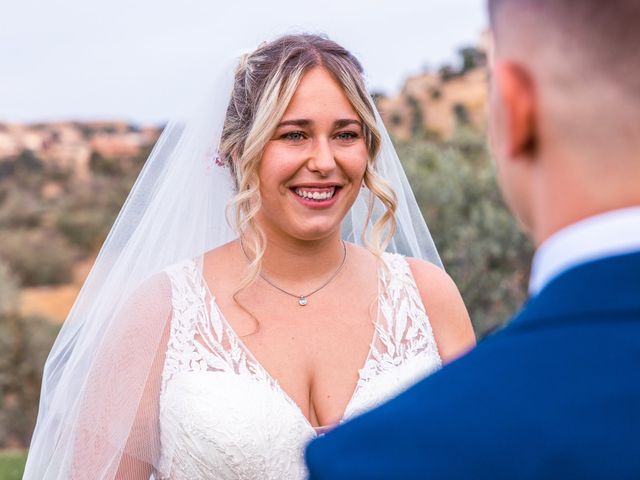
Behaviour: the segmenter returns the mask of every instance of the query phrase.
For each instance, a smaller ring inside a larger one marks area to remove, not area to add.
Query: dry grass
[[[64,321],[75,300],[80,289],[94,262],[94,257],[77,264],[74,268],[74,280],[71,284],[59,286],[50,286],[26,288],[21,291],[19,312],[21,316],[28,316],[33,315],[42,316],[60,324]]]
[[[63,322],[72,306],[79,291],[79,287],[75,285],[67,285],[59,287],[35,287],[22,290],[21,295],[19,312],[21,316],[29,316],[33,315],[46,317],[59,324]]]

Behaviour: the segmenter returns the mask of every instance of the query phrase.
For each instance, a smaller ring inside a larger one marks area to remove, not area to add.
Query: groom
[[[490,138],[505,199],[538,246],[533,265],[529,301],[508,326],[479,344],[477,348],[390,402],[314,441],[306,452],[312,479],[493,479],[640,479],[640,0],[488,0],[496,49],[491,70],[490,113]]]

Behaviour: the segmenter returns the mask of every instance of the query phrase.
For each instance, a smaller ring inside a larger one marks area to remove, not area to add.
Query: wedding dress
[[[297,405],[259,363],[225,319],[205,283],[195,260],[188,260],[165,270],[170,282],[172,315],[160,396],[161,469],[171,472],[167,478],[175,480],[220,479],[249,479],[254,480],[303,479],[306,475],[303,457],[304,446],[318,434]],[[345,421],[391,398],[439,367],[441,362],[431,328],[415,283],[406,260],[400,255],[387,253],[382,256],[387,268],[379,268],[378,277],[379,284],[378,315],[368,357],[359,372],[356,386],[341,421]]]

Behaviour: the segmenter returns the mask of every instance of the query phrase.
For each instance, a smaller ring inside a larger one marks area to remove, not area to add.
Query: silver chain
[[[321,286],[309,293],[304,295],[300,295],[289,292],[278,286],[261,273],[258,274],[264,281],[276,289],[285,294],[298,299],[298,304],[305,307],[308,303],[308,298],[322,289],[334,280],[343,268],[346,261],[347,253],[347,249],[344,240],[342,240],[343,248],[343,258],[338,268],[331,276],[328,280],[324,282]],[[242,239],[240,237],[240,246],[246,258],[250,261],[250,259],[244,247]]]

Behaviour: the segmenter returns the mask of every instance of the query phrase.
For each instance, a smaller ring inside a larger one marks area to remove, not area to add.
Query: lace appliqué
[[[167,383],[176,373],[186,371],[197,371],[224,372],[249,377],[256,381],[272,383],[266,373],[255,360],[249,357],[233,331],[227,326],[215,301],[215,297],[210,296],[194,261],[190,260],[171,267],[167,271],[172,283],[172,297],[173,317],[162,379],[162,393]]]
[[[270,376],[245,347],[224,318],[202,277],[196,262],[191,259],[166,269],[172,285],[172,301],[173,315],[162,377],[160,417],[162,449],[161,470],[165,478],[181,480],[242,478],[254,479],[304,478],[306,471],[304,463],[304,446],[313,436],[313,430],[293,401],[284,396],[277,382]]]
[[[442,366],[434,336],[421,297],[407,261],[401,254],[384,253],[383,258],[386,268],[382,268],[379,275],[378,318],[375,325],[376,331],[367,361],[359,373],[359,378],[352,402],[344,416],[350,417],[373,408],[401,392]]]

